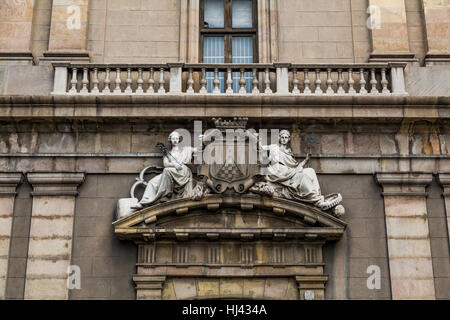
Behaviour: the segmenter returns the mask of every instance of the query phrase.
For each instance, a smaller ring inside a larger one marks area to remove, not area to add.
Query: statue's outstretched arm
[[[308,162],[310,159],[310,154],[308,153],[304,161],[301,162],[299,166],[303,168],[304,168],[304,167]]]

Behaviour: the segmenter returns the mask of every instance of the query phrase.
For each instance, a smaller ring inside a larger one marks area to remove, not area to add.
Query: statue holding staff
[[[193,176],[191,170],[185,165],[191,162],[193,153],[197,151],[197,149],[189,146],[180,146],[180,139],[181,135],[176,131],[173,131],[169,136],[168,140],[171,144],[172,148],[171,150],[166,149],[162,144],[158,145],[162,150],[164,154],[163,162],[164,168],[162,173],[154,177],[148,182],[142,198],[137,205],[133,206],[132,209],[139,210],[154,203],[161,198],[171,195],[175,191],[183,197],[192,195],[193,189]]]

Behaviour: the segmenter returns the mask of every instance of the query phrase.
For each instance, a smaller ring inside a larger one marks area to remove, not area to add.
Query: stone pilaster
[[[411,62],[416,62],[415,55],[410,52],[408,34],[405,5],[404,0],[369,0],[369,4],[372,9],[371,11],[373,24],[371,29],[372,43],[372,51],[369,62],[390,62],[394,61]],[[375,20],[379,17],[379,21]]]
[[[444,190],[443,195],[445,202],[446,213],[447,227],[449,244],[450,242],[450,174],[446,174],[443,173],[439,174],[439,180]]]
[[[425,22],[426,26],[426,34],[428,51],[425,58],[426,65],[443,64],[450,64],[450,21],[449,17],[450,11],[450,0],[423,0]]]
[[[3,62],[13,61],[13,63],[20,63],[31,64],[32,62],[31,46],[32,32],[32,24],[35,0],[29,0],[16,1],[10,0],[2,0],[0,3],[0,64]]]
[[[10,248],[10,243],[12,231],[14,204],[17,186],[22,182],[22,173],[10,173],[0,172],[0,300],[5,299],[6,281],[8,270],[8,263]]]
[[[382,186],[384,199],[386,227],[388,244],[390,274],[392,299],[435,299],[435,292],[431,251],[426,202],[426,187],[432,182],[432,174],[412,173],[380,173],[375,175],[377,182]]]
[[[166,280],[166,276],[157,276],[141,275],[137,275],[132,278],[136,285],[136,296],[137,300],[162,300],[162,291],[164,283]]]
[[[179,61],[182,62],[187,62],[187,58],[188,36],[188,14],[189,16],[188,0],[180,0],[180,26],[179,33],[180,31],[179,40]]]
[[[89,62],[89,55],[87,51],[88,12],[89,0],[54,0],[52,6],[52,14],[48,52],[44,52],[44,57],[40,61],[51,61],[49,62],[64,61]]]
[[[269,63],[278,62],[278,16],[277,1],[273,0],[258,0],[258,27],[259,63]]]
[[[296,280],[298,287],[300,300],[324,300],[325,294],[325,285],[328,280],[328,276],[322,275],[324,276],[313,275],[308,276],[296,276]]]
[[[198,63],[199,61],[199,8],[200,4],[199,0],[189,0],[188,7],[188,21],[187,42],[188,40],[187,47],[187,57],[186,59],[188,63]]]
[[[25,290],[24,299],[68,299],[67,276],[67,270],[71,263],[72,238],[75,208],[75,198],[78,193],[77,188],[84,180],[84,173],[28,173],[27,178],[33,189],[33,203],[27,264]]]

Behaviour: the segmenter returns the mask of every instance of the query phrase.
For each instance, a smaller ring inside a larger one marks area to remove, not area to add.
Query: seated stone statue
[[[171,144],[172,148],[163,158],[164,168],[162,173],[154,177],[148,182],[143,196],[139,203],[131,208],[138,210],[155,203],[157,200],[170,195],[174,192],[182,196],[180,197],[191,196],[193,189],[193,176],[191,170],[185,165],[191,162],[193,153],[196,152],[196,148],[188,146],[183,147],[179,146],[180,140],[180,134],[175,131],[170,134],[168,139]]]
[[[258,143],[260,149],[269,152],[269,163],[264,176],[266,183],[260,184],[253,187],[252,191],[262,191],[289,199],[294,199],[311,203],[322,210],[330,208],[330,204],[321,193],[320,187],[315,170],[311,168],[303,168],[309,159],[309,154],[302,163],[298,163],[288,145],[290,138],[290,133],[286,130],[282,130],[279,134],[279,144],[265,145]]]

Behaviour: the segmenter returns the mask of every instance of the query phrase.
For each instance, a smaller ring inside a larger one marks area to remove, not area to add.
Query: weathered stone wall
[[[1,66],[0,64],[0,94],[22,95],[26,94],[31,95],[49,95],[53,87],[53,79],[54,75],[53,68],[49,65],[9,65]]]
[[[19,52],[30,52],[30,43],[32,31],[32,27],[34,0],[15,1],[9,0],[5,0],[0,2],[0,51]]]
[[[318,1],[296,0],[278,0],[279,20],[278,40],[279,42],[279,57],[281,62],[309,63],[310,62],[354,62],[352,31],[352,21],[351,0],[330,1],[322,0]]]
[[[150,62],[154,63],[179,61],[179,30],[180,2],[176,0],[161,1],[157,0],[134,0],[130,1],[114,0],[91,0],[89,16],[88,50],[93,53],[93,62],[104,62],[109,63],[116,62],[129,63]]]
[[[326,245],[324,249],[325,274],[329,274],[329,282],[326,288],[326,299],[390,299],[390,289],[383,208],[383,199],[372,175],[319,175],[324,194],[338,190],[342,193],[347,211],[345,219],[349,226],[344,237],[337,242]],[[113,234],[111,222],[115,220],[115,205],[118,198],[128,197],[129,189],[135,178],[135,174],[115,174],[111,175],[94,174],[86,176],[85,181],[79,189],[80,194],[76,199],[73,238],[73,247],[71,264],[81,266],[81,290],[70,290],[70,299],[135,299],[135,291],[131,276],[136,272],[137,247],[133,243],[119,241]],[[28,243],[28,228],[31,212],[30,188],[25,182],[20,191],[19,199],[15,212],[9,275],[7,288],[8,298],[22,298]],[[281,292],[286,299],[297,297],[298,289],[287,281],[276,283],[262,279],[253,283],[236,283],[224,281],[230,286],[229,291],[223,286],[224,293],[230,295],[238,295],[236,290],[261,290],[268,285],[270,290],[263,291],[262,295],[269,298]],[[368,290],[366,286],[367,277],[366,270],[369,265],[380,265],[382,281],[380,290]],[[178,280],[169,279],[162,294],[167,298],[182,297],[189,288],[183,288],[182,284],[189,280],[181,281],[178,295],[173,287]],[[199,280],[194,282],[199,297],[203,295],[215,283],[206,284]]]
[[[324,246],[325,273],[330,275],[325,295],[329,299],[381,299],[418,297],[450,299],[449,220],[448,194],[437,181],[450,170],[450,128],[448,124],[448,102],[442,98],[399,100],[393,97],[374,99],[323,97],[323,101],[281,97],[136,97],[49,97],[53,86],[53,71],[45,57],[40,65],[32,65],[31,53],[36,64],[46,51],[90,51],[91,62],[106,63],[170,62],[185,59],[192,61],[198,49],[198,29],[186,20],[196,18],[195,2],[149,0],[11,1],[0,2],[0,95],[37,95],[32,97],[6,97],[0,100],[0,171],[29,173],[35,171],[71,172],[82,171],[87,174],[76,199],[71,195],[36,195],[39,185],[26,179],[20,186],[16,197],[9,193],[1,196],[0,261],[0,298],[17,299],[54,297],[76,299],[136,299],[136,292],[131,275],[136,273],[137,246],[132,243],[119,241],[113,234],[116,199],[129,197],[129,189],[139,171],[149,164],[161,164],[161,155],[154,145],[159,141],[166,143],[168,134],[176,128],[186,127],[192,131],[192,123],[182,119],[240,116],[250,116],[249,127],[291,129],[293,152],[302,156],[309,151],[305,140],[313,134],[322,144],[312,146],[312,167],[317,170],[324,193],[342,192],[347,213],[344,219],[349,226],[342,240]],[[371,54],[415,57],[428,64],[445,61],[448,50],[448,1],[386,0],[277,0],[269,2],[270,38],[272,43],[264,43],[266,57],[290,63],[335,63],[367,62]],[[193,292],[199,297],[223,295],[274,298],[299,298],[294,279],[264,279],[252,280],[168,278],[163,289],[163,298],[182,298]],[[411,64],[406,68],[407,90],[411,96],[450,96],[450,68],[445,65],[422,67]],[[377,172],[403,172],[394,184],[401,194],[382,196],[382,190],[372,175]],[[66,5],[82,4],[82,31],[73,33],[65,29]],[[68,291],[65,285],[66,267],[70,264],[81,266],[81,289]],[[382,6],[382,28],[370,31],[367,27],[368,4]],[[381,290],[367,289],[367,266],[380,266]],[[429,187],[414,182],[413,171],[425,172],[431,183]],[[428,192],[413,193],[402,179],[406,177]],[[274,8],[278,8],[278,26],[274,25]]]
[[[35,1],[34,14],[32,30],[32,38],[31,47],[33,55],[35,59],[36,60],[44,55],[42,54],[48,50],[50,34],[50,30],[52,13],[52,0],[39,0]]]
[[[442,65],[437,66],[421,67],[414,66],[410,67],[405,77],[407,89],[410,95],[419,96],[450,96],[450,66]]]
[[[70,290],[70,299],[135,299],[135,290],[132,275],[136,273],[135,266],[137,259],[137,246],[129,242],[121,242],[114,236],[112,223],[115,219],[115,207],[118,199],[129,197],[130,184],[134,179],[136,175],[87,175],[84,183],[80,188],[80,193],[76,202],[76,209],[73,235],[74,239],[73,243],[72,264],[80,266],[81,272],[81,290]]]
[[[344,198],[343,203],[346,209],[344,220],[348,223],[348,227],[342,239],[334,243],[327,243],[324,247],[324,260],[326,264],[324,273],[329,275],[326,293],[326,299],[391,299],[386,230],[383,202],[381,192],[372,175],[324,175],[319,177],[323,193],[327,194],[339,190]],[[373,265],[379,266],[381,273],[381,288],[372,290],[367,287],[367,278],[371,275],[367,273],[367,268]]]
[[[159,152],[154,146],[158,140],[166,143],[167,136],[174,129],[184,127],[192,130],[192,122],[177,120],[140,120],[118,121],[67,120],[61,121],[16,119],[16,121],[2,121],[0,128],[0,165],[2,171],[85,171],[87,174],[75,202],[73,240],[70,263],[81,267],[81,290],[69,290],[69,299],[135,299],[135,291],[131,276],[136,270],[137,247],[131,243],[119,241],[113,234],[112,223],[117,199],[129,197],[129,189],[139,171],[147,165],[161,163]],[[292,147],[295,153],[304,154],[308,151],[306,140],[312,133],[322,144],[313,146],[312,153],[321,155],[313,158],[312,165],[320,174],[319,178],[324,193],[342,192],[347,213],[344,219],[349,225],[343,239],[324,247],[325,274],[330,275],[325,298],[332,299],[391,299],[391,288],[383,198],[373,175],[377,171],[403,171],[448,172],[448,147],[450,136],[446,121],[405,120],[402,124],[395,120],[389,122],[346,120],[303,120],[301,121],[277,121],[249,122],[248,127],[263,128],[289,128],[292,133]],[[6,290],[6,298],[24,299],[31,213],[31,189],[26,180],[21,186],[15,204]],[[449,267],[448,262],[448,235],[441,187],[434,181],[429,188],[427,203],[429,235],[436,299],[448,298]],[[366,285],[368,275],[366,271],[371,264],[381,268],[381,290],[369,290]],[[163,292],[169,298],[175,280],[170,279]],[[204,284],[193,280],[197,291]],[[260,288],[263,282],[254,285]],[[286,298],[294,297],[286,293]],[[236,287],[246,289],[245,285]]]
[[[423,9],[422,0],[406,0],[405,3],[406,17],[408,33],[409,45],[410,51],[416,54],[416,58],[419,58],[422,62],[427,52],[427,45],[425,28],[424,13]]]
[[[205,299],[218,296],[230,299],[244,297],[248,299],[254,298],[258,299],[271,299],[298,300],[299,292],[295,278],[286,279],[278,278],[267,279],[263,278],[246,279],[240,278],[211,278],[207,279],[191,278],[178,278],[174,277],[166,280],[162,292],[163,300],[186,299],[194,298],[199,299]]]
[[[430,0],[428,1],[424,1],[424,14],[426,26],[428,53],[433,54],[449,54],[450,40],[450,22],[448,18],[450,9],[450,1],[448,0],[439,1],[435,0]]]
[[[63,51],[61,52],[76,51],[85,51],[87,38],[86,39],[88,25],[87,21],[89,0],[63,1],[54,0],[52,4],[52,12],[49,42],[48,47],[49,51],[54,52]],[[76,19],[71,20],[71,16],[77,16]]]
[[[438,182],[437,176],[435,176],[428,189],[427,208],[428,224],[430,236],[430,240],[432,261],[436,299],[450,299],[450,265],[449,234],[444,201],[443,200],[443,189]]]
[[[8,267],[8,275],[6,285],[6,299],[18,299],[20,300],[24,298],[26,273],[26,269],[28,253],[32,207],[32,199],[30,195],[32,191],[31,185],[25,179],[18,189],[14,205],[13,227],[12,229]]]
[[[372,49],[374,53],[406,53],[410,52],[409,45],[407,20],[406,18],[405,1],[403,0],[369,0],[369,4],[372,6],[379,7],[380,15],[379,27],[376,27],[371,30],[372,38]]]
[[[92,62],[163,62],[184,60],[187,48],[197,50],[198,35],[186,30],[180,35],[180,24],[187,28],[189,19],[197,18],[194,6],[198,6],[198,1],[191,2],[189,9],[179,1],[135,0],[130,1],[108,0],[61,1],[53,3],[49,0],[32,1],[28,0],[17,2],[5,0],[0,7],[0,15],[3,19],[0,25],[0,51],[19,52],[32,52],[36,61],[47,51],[53,52],[62,51],[90,51]],[[336,1],[278,0],[272,7],[271,15],[277,14],[276,26],[271,26],[269,47],[278,47],[277,53],[271,58],[285,62],[367,62],[371,54],[410,53],[421,59],[427,54],[448,54],[448,22],[445,18],[448,11],[448,1],[427,1],[424,6],[421,0],[340,0]],[[379,6],[381,10],[381,28],[370,30],[367,26],[369,5]],[[67,19],[71,16],[67,9],[71,5],[79,6],[81,15],[81,29],[72,30],[67,28]],[[265,57],[265,51],[259,54]]]
[[[165,143],[169,133],[177,128],[187,127],[192,130],[193,122],[138,121],[134,122],[101,121],[67,121],[61,122],[39,121],[19,121],[17,122],[3,122],[0,131],[0,164],[3,170],[17,171],[44,170],[69,171],[76,170],[91,173],[130,173],[137,172],[148,164],[155,164],[160,162],[159,150],[155,146],[156,142],[161,141]],[[332,123],[325,121],[307,121],[296,123],[285,123],[272,128],[288,128],[293,132],[292,141],[294,154],[304,154],[308,151],[306,140],[313,133],[322,143],[312,146],[312,153],[319,156],[313,158],[312,166],[320,173],[361,173],[372,174],[379,171],[402,171],[445,172],[449,168],[450,131],[445,121],[434,122],[418,120],[401,123],[392,122],[383,124],[340,121]],[[260,126],[255,124],[256,130]]]

